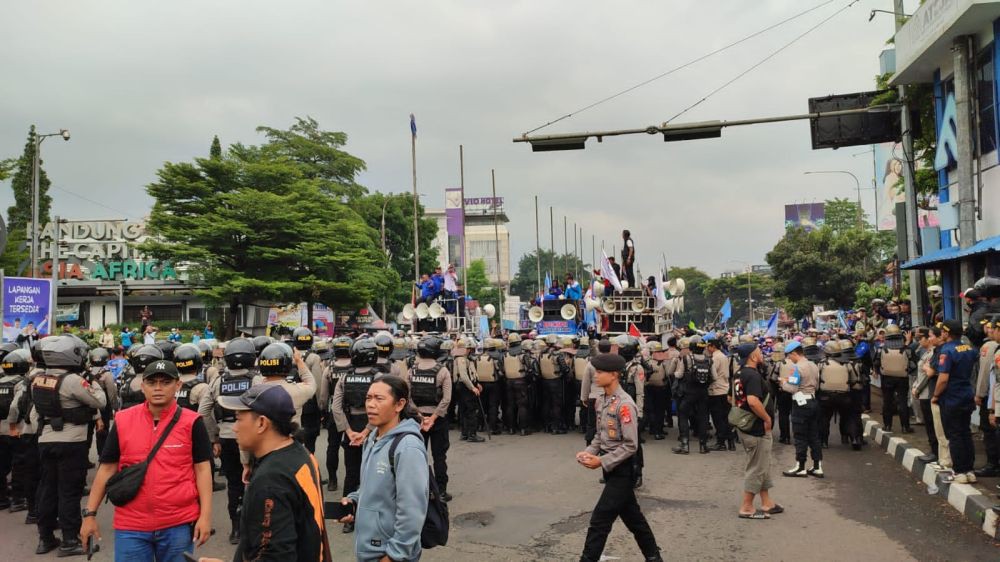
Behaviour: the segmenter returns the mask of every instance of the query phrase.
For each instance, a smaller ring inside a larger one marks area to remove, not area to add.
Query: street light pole
[[[39,235],[40,231],[39,227],[40,201],[40,147],[45,138],[55,136],[60,136],[66,141],[70,141],[70,134],[68,129],[60,129],[58,133],[40,135],[36,133],[34,137],[33,166],[32,175],[33,179],[32,192],[32,224],[30,257],[31,261],[30,270],[30,277],[36,277],[37,273],[37,264],[39,256]]]
[[[389,264],[388,253],[387,254],[386,241],[385,216],[387,203],[389,202],[389,196],[387,195],[382,206],[381,221],[381,249],[386,261],[386,267],[388,268]],[[385,295],[383,295],[382,304],[382,319],[384,323],[386,320],[386,300]]]
[[[863,221],[862,219],[863,211],[861,199],[861,190],[860,183],[856,175],[848,171],[838,170],[825,170],[823,171],[808,171],[804,172],[805,175],[816,174],[826,174],[837,173],[850,175],[856,183],[858,212],[857,215],[858,228],[863,229]]]

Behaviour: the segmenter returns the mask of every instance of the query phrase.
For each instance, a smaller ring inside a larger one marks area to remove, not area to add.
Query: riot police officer
[[[7,383],[12,379],[18,379],[14,385],[0,431],[10,440],[11,458],[11,493],[9,509],[11,513],[28,510],[25,524],[37,524],[36,497],[39,465],[36,428],[30,421],[31,405],[28,374],[31,367],[31,357],[28,351],[20,348],[6,354],[2,361],[3,376]],[[0,415],[4,414],[0,406]]]
[[[501,361],[501,366],[506,382],[507,401],[504,405],[505,415],[508,424],[508,432],[512,435],[519,431],[522,436],[529,435],[531,419],[529,408],[529,381],[527,377],[526,355],[522,349],[520,335],[512,332],[508,337],[509,348]]]
[[[365,406],[368,389],[379,373],[374,369],[377,361],[377,349],[371,338],[364,338],[354,341],[351,350],[352,369],[339,378],[333,393],[332,414],[338,430],[344,434],[343,441],[345,475],[343,493],[345,497],[359,488],[362,456],[362,444],[370,432]],[[344,533],[354,532],[354,523],[346,523],[343,528]]]
[[[35,553],[44,554],[58,548],[60,557],[83,554],[83,548],[77,535],[82,521],[80,503],[85,483],[89,453],[87,445],[88,426],[98,411],[106,406],[107,398],[100,385],[90,384],[81,376],[86,366],[87,346],[83,341],[73,335],[49,336],[39,342],[46,366],[45,372],[37,375],[31,383],[31,394],[34,407],[32,416],[41,428],[38,444],[41,470],[37,499],[39,543]],[[55,537],[57,527],[63,532],[61,544]]]
[[[160,349],[164,359],[168,361],[173,361],[173,354],[178,344],[172,341],[168,340],[160,340],[155,342],[155,346]],[[142,374],[143,373],[139,373],[141,379]]]
[[[177,404],[182,407],[198,413],[202,397],[209,389],[209,385],[199,377],[203,369],[203,355],[196,345],[188,343],[178,346],[174,351],[174,362],[180,375],[181,386],[176,395]]]
[[[481,390],[478,397],[480,405],[486,409],[484,413],[486,430],[495,435],[499,435],[501,431],[500,424],[498,420],[500,399],[501,395],[500,389],[502,374],[500,369],[501,357],[500,349],[501,343],[498,339],[488,338],[484,343],[483,352],[475,356],[473,360],[477,380]]]
[[[889,432],[893,431],[893,415],[899,416],[903,433],[911,433],[908,399],[909,393],[909,373],[916,370],[916,359],[911,349],[906,344],[902,333],[898,325],[892,324],[886,327],[885,344],[877,350],[874,359],[874,376],[880,380],[883,398],[883,420],[884,430]]]
[[[644,361],[639,353],[639,341],[636,337],[629,335],[623,335],[618,338],[618,354],[627,362],[620,374],[619,382],[621,389],[631,397],[636,405],[636,415],[638,419],[638,444],[636,452],[632,459],[634,465],[635,487],[641,487],[643,483],[643,474],[644,460],[642,432],[645,403],[645,382],[647,369],[644,365]]]
[[[341,378],[351,371],[351,348],[354,340],[346,336],[341,336],[334,339],[332,343],[333,355],[332,360],[325,365],[323,377],[319,380],[319,387],[317,391],[317,401],[323,410],[328,434],[327,451],[325,463],[328,475],[327,491],[334,491],[338,489],[338,483],[337,472],[339,468],[340,447],[343,435],[334,420],[332,406],[332,395]]]
[[[99,347],[91,350],[88,354],[88,368],[89,372],[88,381],[92,384],[99,384],[105,392],[107,399],[107,405],[101,409],[96,429],[96,437],[98,454],[103,450],[114,414],[118,409],[118,400],[117,383],[112,372],[107,368],[107,364],[110,359],[110,355],[107,349]]]
[[[242,501],[244,489],[243,480],[243,462],[233,428],[236,418],[235,411],[225,409],[217,404],[217,397],[222,396],[240,396],[252,386],[253,375],[252,370],[256,354],[253,342],[246,338],[237,338],[228,342],[224,351],[225,370],[210,385],[206,396],[201,398],[198,412],[201,416],[213,445],[213,451],[216,457],[220,458],[223,472],[227,481],[228,511],[232,525],[229,540],[230,544],[239,544],[239,522],[238,511]]]
[[[252,342],[254,346],[257,357],[259,357],[262,351],[269,345],[275,341],[274,339],[269,336],[265,335],[260,335],[252,338]]]
[[[10,435],[10,426],[8,419],[13,402],[16,388],[24,379],[25,371],[15,368],[13,363],[7,363],[4,359],[10,353],[21,348],[13,342],[0,345],[0,367],[2,371],[0,375],[0,510],[7,509],[14,503],[24,503],[24,490],[20,483],[13,479],[9,490],[7,483],[8,476],[11,472],[13,459],[20,440]]]
[[[276,342],[268,345],[262,350],[257,361],[257,366],[261,379],[255,379],[254,384],[275,384],[283,387],[291,398],[297,412],[291,421],[301,428],[294,437],[308,448],[310,444],[303,442],[305,429],[302,425],[309,409],[309,404],[316,404],[316,380],[298,349],[293,349],[283,342]],[[312,439],[314,445],[315,435]]]
[[[219,370],[215,365],[215,361],[213,355],[213,346],[203,339],[196,344],[202,355],[202,368],[199,374],[199,378],[205,382],[211,384],[219,374]]]
[[[557,361],[560,366],[560,370],[564,373],[563,378],[564,383],[563,390],[563,426],[567,431],[583,427],[577,423],[577,412],[582,381],[583,372],[577,373],[575,358],[579,350],[579,338],[566,336],[560,339],[560,347],[557,357]],[[581,413],[581,421],[583,417]]]
[[[550,347],[548,341],[537,342],[540,349],[537,359],[541,385],[541,411],[545,431],[549,433],[560,434],[566,433],[563,423],[562,413],[564,384],[563,379],[564,375],[563,366],[557,359],[557,350]]]
[[[655,440],[665,440],[664,427],[664,420],[669,403],[668,367],[672,375],[674,365],[667,362],[667,353],[660,342],[654,341],[648,345],[651,356],[649,363],[651,371],[645,385],[645,406],[647,410],[645,417],[648,422],[651,434]]]
[[[377,352],[376,370],[382,374],[390,374],[392,365],[391,357],[394,347],[393,339],[389,333],[385,332],[381,332],[375,335],[374,342],[376,346]]]
[[[857,370],[844,355],[844,351],[838,341],[831,340],[824,345],[826,360],[820,371],[819,399],[823,416],[820,424],[821,442],[829,443],[828,438],[830,423],[834,414],[838,414],[842,443],[850,442],[855,451],[861,449],[861,434],[860,421],[850,395],[851,389],[860,388]]]
[[[450,501],[451,495],[447,493],[448,480],[447,453],[450,447],[448,431],[447,410],[452,398],[451,373],[441,362],[441,339],[433,335],[423,337],[417,344],[417,358],[407,377],[410,387],[411,402],[422,416],[421,429],[426,444],[429,440],[433,464],[433,474],[443,501]]]
[[[689,341],[690,353],[678,367],[674,376],[681,380],[679,386],[682,395],[678,409],[680,440],[680,444],[671,450],[678,454],[689,454],[690,424],[694,424],[694,431],[699,441],[699,453],[706,455],[709,451],[707,444],[708,408],[708,389],[712,380],[711,361],[705,354],[706,345],[700,336],[692,336]]]
[[[316,390],[316,381],[320,380],[323,375],[323,368],[322,361],[318,354],[312,352],[314,341],[313,333],[308,328],[300,327],[293,331],[293,345],[302,355],[302,359],[312,376],[311,387],[311,397],[301,406],[300,419],[295,421],[301,424],[300,440],[310,452],[315,452],[315,444],[320,432],[321,418],[321,412],[320,407],[315,398]],[[293,370],[290,381],[297,382],[301,379],[301,383],[306,383],[299,370]],[[296,396],[295,392],[290,390],[294,401]]]
[[[480,397],[483,387],[479,384],[477,368],[468,353],[475,348],[475,343],[469,338],[459,338],[455,343],[452,364],[454,371],[454,382],[457,383],[453,388],[460,404],[459,412],[461,428],[461,440],[476,443],[484,442],[486,440],[477,434],[480,417]]]
[[[783,377],[787,378],[793,368],[791,362],[787,360],[784,351],[784,343],[778,342],[773,345],[767,365],[767,374],[771,389],[772,395],[776,397],[777,415],[777,423],[780,433],[779,442],[785,444],[791,444],[791,432],[790,417],[792,401],[791,395],[783,390],[779,381]]]
[[[161,348],[154,345],[138,345],[129,350],[129,367],[122,372],[119,382],[118,398],[120,403],[120,409],[124,409],[144,403],[145,397],[141,388],[141,376],[147,366],[154,361],[165,359]]]

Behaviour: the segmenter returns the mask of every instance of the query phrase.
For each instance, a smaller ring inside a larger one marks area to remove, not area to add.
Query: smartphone
[[[326,519],[338,520],[349,515],[354,515],[354,504],[352,503],[345,505],[339,502],[326,502],[324,510]]]

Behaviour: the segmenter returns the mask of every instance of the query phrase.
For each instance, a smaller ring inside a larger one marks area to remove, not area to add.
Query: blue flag
[[[844,330],[849,330],[844,313],[845,312],[841,309],[842,310],[838,310],[838,315],[837,315],[839,323]]]
[[[765,337],[777,337],[777,320],[778,314],[776,310],[768,322]]]
[[[732,314],[732,305],[730,300],[728,297],[720,310],[720,321],[724,324],[728,321]]]
[[[549,272],[546,272],[546,274],[544,282],[543,294],[548,294],[549,289],[550,289],[552,284]]]
[[[417,127],[416,127],[414,114],[410,113],[410,127],[412,135],[415,138],[417,135]]]

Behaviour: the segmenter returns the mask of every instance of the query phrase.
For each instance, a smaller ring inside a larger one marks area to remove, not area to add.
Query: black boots
[[[238,545],[240,541],[240,533],[238,523],[234,521],[231,532],[229,535],[228,540],[231,545]]]
[[[83,546],[80,540],[76,538],[62,541],[58,549],[57,557],[64,557],[75,556],[84,554]]]
[[[671,449],[676,454],[682,454],[686,455],[690,453],[689,446],[689,439],[681,439],[679,445]]]
[[[734,451],[736,450],[735,441],[735,437],[730,437],[727,441],[727,446],[729,451]]]
[[[51,534],[49,536],[41,536],[35,552],[36,555],[44,555],[54,550],[60,546],[60,541]]]
[[[727,445],[725,441],[719,440],[718,440],[712,450],[719,451],[726,451],[727,449]]]
[[[782,472],[782,475],[788,477],[807,477],[809,473],[806,469],[804,462],[798,462],[790,469]]]
[[[707,445],[706,441],[701,441],[699,444],[699,453],[702,454],[706,454],[710,452],[710,450]]]
[[[485,441],[486,440],[482,437],[479,436],[475,433],[471,433],[473,434],[468,435],[466,439],[465,440],[472,443],[481,443]]]

